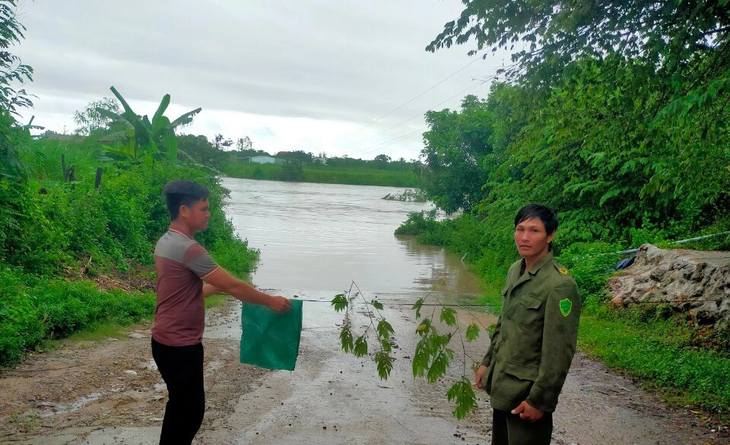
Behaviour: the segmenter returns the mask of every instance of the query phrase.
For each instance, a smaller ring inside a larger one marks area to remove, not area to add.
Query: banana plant
[[[104,109],[98,109],[100,114],[110,119],[112,132],[100,141],[111,145],[104,145],[106,152],[113,158],[138,162],[152,163],[156,160],[166,160],[170,162],[176,162],[178,155],[178,141],[174,131],[177,127],[191,123],[194,116],[200,112],[201,108],[196,109],[182,115],[173,121],[164,115],[170,103],[170,95],[166,93],[151,120],[146,116],[141,116],[134,112],[120,93],[112,86],[111,91],[120,102],[124,110],[122,114],[118,114]]]

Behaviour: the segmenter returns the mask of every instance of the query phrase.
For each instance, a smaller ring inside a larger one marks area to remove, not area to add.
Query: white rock
[[[613,296],[611,303],[615,308],[620,300],[626,308],[638,304],[667,304],[675,312],[689,313],[698,323],[714,324],[716,328],[730,327],[730,256],[725,252],[699,251],[676,249],[661,249],[647,243],[642,246],[633,264],[618,275],[609,279],[606,286]]]

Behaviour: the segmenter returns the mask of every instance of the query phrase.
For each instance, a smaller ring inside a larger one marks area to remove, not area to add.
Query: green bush
[[[407,220],[398,227],[395,231],[395,235],[408,236],[418,236],[427,232],[436,230],[443,224],[440,224],[435,220],[436,210],[429,211],[413,212],[408,214]]]
[[[32,349],[45,339],[62,338],[98,322],[107,321],[129,323],[153,314],[156,298],[151,294],[128,294],[118,290],[102,291],[89,281],[69,281],[59,276],[75,276],[81,270],[89,275],[132,271],[139,274],[152,267],[154,245],[168,227],[170,220],[163,202],[162,189],[167,182],[177,179],[194,180],[210,188],[211,217],[208,230],[195,236],[220,264],[241,277],[252,271],[259,254],[235,235],[233,225],[226,217],[222,207],[227,191],[221,187],[219,179],[196,167],[160,162],[119,167],[97,160],[98,152],[88,138],[68,141],[20,140],[20,154],[29,169],[26,175],[0,176],[0,313],[0,365],[13,365],[22,357],[23,352]],[[76,166],[76,180],[67,184],[62,181],[60,154]],[[96,168],[103,167],[102,182],[97,190],[94,186]],[[129,267],[133,262],[143,265],[141,272],[139,266]]]
[[[86,281],[71,282],[63,279],[45,280],[23,274],[15,269],[5,268],[0,271],[0,365],[9,366],[18,362],[24,352],[34,348],[44,340],[63,338],[98,321],[110,320],[123,324],[131,323],[152,315],[155,307],[155,297],[151,293],[139,294],[129,294],[119,290],[100,291],[94,283]]]

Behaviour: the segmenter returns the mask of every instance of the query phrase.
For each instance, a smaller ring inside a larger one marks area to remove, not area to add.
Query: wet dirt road
[[[343,319],[325,303],[305,302],[300,357],[295,371],[266,371],[238,363],[239,307],[236,303],[209,311],[205,343],[206,361],[207,414],[196,444],[490,444],[490,412],[486,395],[480,392],[479,409],[462,422],[455,421],[445,395],[452,379],[458,379],[463,369],[456,361],[450,378],[432,385],[412,377],[409,360],[415,345],[415,316],[408,306],[389,306],[387,302],[401,302],[405,295],[378,294],[386,306],[384,315],[396,330],[395,365],[388,381],[379,380],[373,361],[340,352],[337,325]],[[0,442],[26,444],[156,444],[167,395],[151,359],[147,326],[138,326],[130,338],[86,344],[68,344],[55,352],[34,356],[17,369],[0,374],[0,392],[3,396],[0,414]],[[702,415],[669,409],[655,397],[637,388],[634,384],[578,354],[568,378],[555,419],[554,443],[590,445],[625,444],[718,444],[730,442],[726,430],[717,432],[718,425],[704,424]],[[280,292],[286,296],[325,301],[332,297],[331,292]],[[466,347],[468,355],[479,359],[489,341],[484,336]],[[353,324],[363,329],[367,320],[360,305],[354,305]],[[485,326],[494,321],[490,315],[476,314]],[[460,312],[461,323],[473,322],[470,314]],[[462,345],[454,344],[457,358]]]

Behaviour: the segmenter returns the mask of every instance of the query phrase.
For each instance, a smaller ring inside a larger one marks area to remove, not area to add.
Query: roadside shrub
[[[569,269],[571,276],[575,279],[584,302],[590,295],[600,301],[605,300],[605,294],[606,280],[613,271],[617,262],[621,257],[617,252],[621,250],[619,246],[607,243],[594,242],[592,243],[574,243],[562,249],[557,259],[562,264]]]
[[[399,226],[395,231],[395,235],[410,236],[417,236],[427,231],[436,229],[440,224],[435,219],[436,210],[432,210],[427,212],[423,211],[419,212],[413,212],[409,213],[406,221]]]
[[[211,216],[209,230],[196,236],[200,243],[206,247],[222,266],[242,277],[252,271],[259,254],[235,235],[233,225],[226,217],[222,207],[227,194],[217,178],[198,168],[186,165],[159,163],[119,167],[94,161],[94,150],[88,147],[88,140],[62,142],[56,141],[38,141],[26,144],[21,152],[29,167],[30,176],[11,180],[0,176],[0,322],[0,366],[16,364],[24,352],[34,348],[45,339],[63,338],[96,322],[105,321],[129,323],[154,314],[155,298],[152,294],[128,294],[119,290],[103,291],[90,281],[69,281],[59,276],[78,276],[79,270],[89,275],[132,271],[139,275],[140,266],[129,267],[133,262],[152,267],[154,245],[171,223],[162,196],[163,185],[172,180],[185,179],[197,181],[210,189]],[[60,153],[76,163],[76,181],[63,183],[60,172]],[[101,185],[94,189],[96,166],[104,166]],[[44,155],[44,143],[49,147],[49,156]]]
[[[237,238],[226,241],[219,240],[213,245],[210,251],[211,255],[219,265],[234,275],[242,278],[253,272],[259,257],[259,251],[255,249],[250,249],[246,240],[241,240]]]
[[[15,269],[0,270],[0,365],[9,366],[18,362],[24,352],[34,348],[44,340],[63,338],[98,321],[108,320],[126,324],[138,321],[153,314],[155,306],[155,297],[150,293],[141,294],[137,293],[129,294],[120,290],[103,291],[98,289],[94,283],[87,281],[70,282],[62,279],[41,280],[23,274]]]

